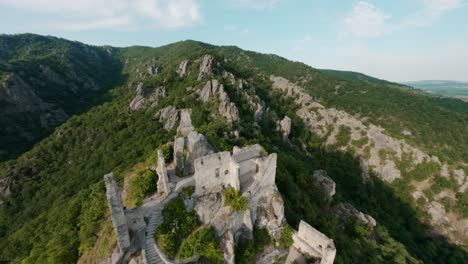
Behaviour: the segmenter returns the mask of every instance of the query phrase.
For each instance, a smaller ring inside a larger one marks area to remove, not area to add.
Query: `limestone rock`
[[[170,191],[169,179],[168,177],[167,170],[163,153],[159,148],[157,152],[158,156],[158,162],[156,170],[158,175],[157,188],[158,193],[164,195],[169,195]]]
[[[161,99],[165,97],[166,95],[166,91],[164,87],[159,87],[155,89],[149,89],[144,86],[143,83],[139,83],[137,87],[137,94],[130,104],[129,107],[133,110],[138,110],[146,107],[151,104],[151,106],[156,106],[160,99]]]
[[[291,131],[291,119],[287,116],[285,116],[279,123],[279,128],[283,135],[283,139],[286,140],[287,140]]]
[[[212,72],[212,67],[214,60],[212,56],[210,55],[204,55],[201,59],[200,69],[199,72],[198,79],[199,81],[203,79],[206,76],[210,77],[213,73]]]
[[[190,132],[194,131],[194,128],[192,124],[191,115],[191,110],[189,109],[181,109],[180,112],[180,123],[178,129],[177,128],[178,133],[182,135],[183,136],[187,136]]]
[[[447,217],[446,216],[446,211],[443,205],[440,203],[436,201],[432,201],[429,206],[428,211],[427,211],[431,217],[431,222],[437,225],[442,225],[447,223],[448,221]]]
[[[1,200],[6,197],[10,195],[11,193],[11,188],[10,188],[12,180],[10,177],[6,177],[4,178],[0,178],[0,203],[1,205]]]
[[[169,106],[159,110],[158,113],[156,113],[155,117],[159,119],[160,122],[164,124],[164,128],[167,130],[171,130],[175,128],[176,124],[178,123],[180,119],[179,112],[173,105]]]
[[[203,88],[199,93],[199,97],[202,102],[206,102],[210,100],[211,96],[212,97],[219,93],[218,92],[222,84],[220,85],[218,80],[213,79],[206,82]]]
[[[322,187],[325,193],[327,200],[331,202],[332,198],[336,192],[336,183],[328,176],[326,171],[324,170],[317,170],[313,172],[313,177],[318,184]]]
[[[355,208],[355,207],[348,203],[341,203],[337,205],[330,209],[331,213],[336,214],[341,225],[344,225],[349,217],[354,217],[360,224],[365,225],[369,225],[369,224],[374,227],[377,225],[376,220],[371,216],[363,213]]]
[[[191,62],[188,60],[184,60],[184,62],[183,60],[179,66],[178,70],[176,72],[179,76],[180,77],[184,77],[187,73],[189,66],[190,68]]]
[[[161,67],[158,67],[153,65],[149,65],[147,69],[147,72],[149,76],[153,76],[160,73],[162,71]]]
[[[384,180],[390,183],[391,183],[396,179],[400,178],[401,177],[401,173],[397,168],[393,160],[386,160],[385,163],[385,165],[383,166],[381,174]]]
[[[239,113],[237,108],[235,104],[231,102],[227,101],[221,101],[219,107],[219,113],[226,118],[229,124],[231,124],[239,121]]]
[[[223,259],[224,259],[223,263],[228,264],[234,264],[235,262],[234,249],[235,242],[234,241],[234,237],[231,231],[227,231],[222,238],[221,243],[221,248],[223,252]]]

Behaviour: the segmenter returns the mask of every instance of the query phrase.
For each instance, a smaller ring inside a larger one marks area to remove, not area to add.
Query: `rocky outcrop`
[[[142,109],[148,106],[149,106],[153,107],[157,105],[160,99],[164,98],[166,95],[166,91],[164,87],[159,87],[155,89],[150,89],[145,87],[143,83],[139,83],[136,90],[137,90],[137,94],[130,104],[129,107],[133,110],[137,110]]]
[[[11,194],[11,187],[10,189],[11,183],[12,181],[10,177],[6,177],[4,178],[0,178],[0,203],[1,205],[3,199]]]
[[[364,182],[369,181],[370,170],[387,183],[392,183],[403,176],[397,164],[406,163],[409,171],[416,168],[420,163],[430,163],[440,166],[440,170],[430,175],[426,175],[427,180],[431,181],[438,175],[448,175],[446,164],[442,163],[436,156],[430,155],[418,148],[410,145],[404,140],[389,136],[383,128],[363,121],[364,119],[356,117],[345,112],[332,108],[328,108],[319,103],[301,87],[281,77],[271,76],[273,88],[280,91],[286,96],[293,98],[299,107],[296,114],[313,133],[323,138],[326,145],[332,145],[336,143],[336,138],[342,127],[348,128],[350,133],[350,140],[341,150],[351,150],[359,158]],[[448,217],[446,221],[439,217],[442,213],[442,208],[437,204],[431,204],[434,199],[429,199],[423,191],[419,190],[412,195],[415,200],[422,198],[426,202],[423,209],[430,208],[434,219],[433,226],[441,233],[446,234],[450,238],[461,234],[465,234],[465,230],[459,220],[460,216]],[[462,170],[450,169],[459,172],[457,177],[458,192],[466,191],[468,187],[468,182]],[[425,182],[415,180],[410,183],[416,188]],[[449,215],[455,212],[448,212],[446,207],[444,212]],[[410,137],[409,133],[405,133],[406,137]],[[452,239],[457,244],[458,239]]]
[[[199,93],[199,99],[203,102],[208,102],[212,98],[218,97],[219,101],[219,106],[218,110],[220,114],[226,118],[229,124],[237,123],[240,119],[238,110],[235,104],[231,102],[229,97],[225,90],[223,85],[217,80],[208,80],[202,89]]]
[[[190,67],[191,63],[189,60],[185,60],[181,62],[177,71],[176,72],[179,76],[180,77],[184,77],[188,72],[188,68]]]
[[[179,125],[177,129],[178,134],[182,135],[183,136],[187,136],[191,133],[190,132],[194,131],[194,128],[192,124],[191,115],[191,110],[189,109],[181,109],[179,112],[180,117],[180,121]]]
[[[205,77],[210,77],[213,75],[212,68],[214,60],[212,56],[210,55],[204,55],[201,59],[200,69],[199,72],[198,79],[199,81],[203,79]]]
[[[278,122],[278,126],[280,131],[281,131],[283,135],[283,139],[286,140],[287,140],[291,131],[291,119],[287,116],[285,116],[282,120]]]
[[[174,107],[172,105],[161,109],[157,112],[155,116],[163,125],[164,129],[169,130],[167,131],[174,129],[177,123],[179,122],[180,118],[179,114],[179,110]]]
[[[336,192],[336,185],[334,181],[328,176],[326,171],[324,170],[317,170],[313,172],[313,177],[315,181],[323,190],[326,196],[326,200],[331,201]]]
[[[175,128],[178,123],[177,131],[179,135],[186,136],[194,130],[191,120],[191,109],[177,109],[171,105],[167,107],[163,108],[158,111],[155,116],[163,125],[164,129],[169,131]]]
[[[158,194],[165,196],[169,195],[170,191],[169,179],[168,177],[167,170],[163,153],[160,149],[158,149],[157,154],[158,155],[157,166],[156,171],[158,175],[157,188]]]
[[[355,207],[348,203],[340,203],[330,209],[331,213],[336,215],[341,226],[344,226],[347,222],[347,220],[351,217],[355,218],[360,224],[365,225],[365,226],[370,225],[373,227],[375,227],[377,223],[375,219],[371,216],[363,213],[355,208]]]

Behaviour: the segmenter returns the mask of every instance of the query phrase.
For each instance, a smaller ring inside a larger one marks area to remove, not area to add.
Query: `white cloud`
[[[359,1],[354,5],[353,9],[349,15],[345,17],[344,22],[344,30],[340,33],[345,36],[350,35],[360,37],[373,37],[381,35],[384,31],[386,26],[386,21],[390,16],[386,14],[381,10],[377,7],[370,3],[365,1]]]
[[[245,8],[260,9],[262,10],[267,9],[272,9],[276,7],[282,0],[229,0],[234,4]]]
[[[467,6],[467,3],[463,0],[418,0],[420,4],[420,9],[398,21],[390,22],[391,15],[387,14],[382,10],[368,1],[359,1],[355,3],[351,12],[343,19],[343,26],[344,30],[340,32],[340,36],[351,36],[365,38],[376,37],[381,35],[403,30],[420,27],[429,26],[435,23],[447,13],[453,10]]]
[[[0,0],[0,7],[10,7],[29,11],[33,13],[42,14],[50,16],[49,24],[56,24],[58,28],[70,30],[111,29],[116,29],[140,27],[154,27],[163,29],[172,28],[177,28],[191,25],[200,21],[201,17],[198,0],[114,0],[110,1],[104,0]]]

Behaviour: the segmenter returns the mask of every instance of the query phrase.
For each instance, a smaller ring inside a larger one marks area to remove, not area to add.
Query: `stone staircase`
[[[163,221],[162,211],[164,204],[163,202],[160,202],[154,209],[153,213],[151,214],[146,230],[145,252],[147,264],[162,264],[166,263],[161,259],[159,252],[158,252],[156,243],[154,238],[154,234],[156,229]]]

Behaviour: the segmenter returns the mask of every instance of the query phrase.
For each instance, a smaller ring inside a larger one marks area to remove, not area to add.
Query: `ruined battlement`
[[[266,181],[274,185],[276,165],[276,154],[272,154],[267,157],[263,156],[260,145],[255,145],[244,148],[234,148],[233,153],[227,151],[223,152],[219,152],[196,159],[194,163],[195,172],[193,177],[195,181],[195,193],[199,195],[214,189],[230,186],[242,193],[249,189],[253,181],[264,182]],[[275,160],[273,170],[268,170],[271,166],[271,160]],[[270,173],[265,173],[267,171]]]

